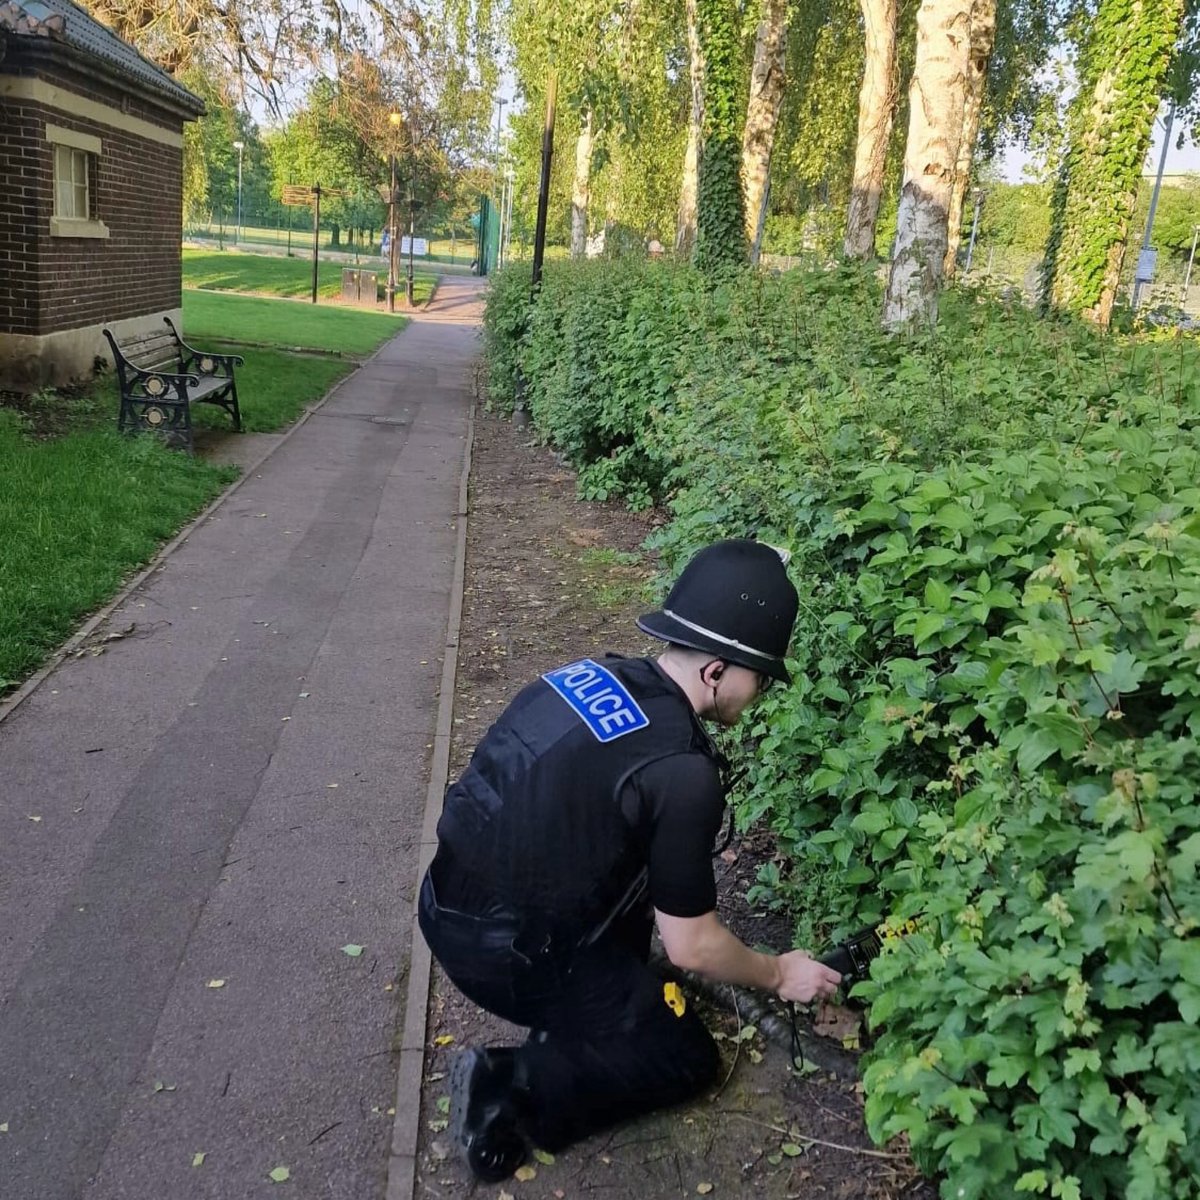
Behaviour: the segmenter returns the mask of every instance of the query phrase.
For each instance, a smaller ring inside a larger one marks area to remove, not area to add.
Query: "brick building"
[[[131,343],[162,330],[163,315],[179,316],[181,289],[182,132],[185,123],[203,113],[203,102],[68,0],[0,0],[0,389],[29,390],[89,374],[106,349],[99,330],[106,324]]]

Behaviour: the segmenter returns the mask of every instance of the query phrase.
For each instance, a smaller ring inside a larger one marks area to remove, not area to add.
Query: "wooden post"
[[[319,239],[319,225],[321,186],[318,182],[313,189],[314,200],[313,205],[314,218],[313,225],[313,255],[311,300],[313,304],[317,304],[318,292],[318,261]]]

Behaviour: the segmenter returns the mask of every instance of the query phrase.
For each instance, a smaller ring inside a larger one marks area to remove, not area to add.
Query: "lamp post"
[[[984,189],[978,187],[973,190],[974,202],[974,209],[972,225],[964,268],[964,276],[970,272],[974,249],[976,242],[979,223],[980,211],[984,196]]]
[[[233,142],[233,146],[238,152],[237,210],[237,221],[235,230],[234,245],[239,244],[242,221],[242,195],[243,161],[244,142],[240,140]]]
[[[407,303],[410,308],[414,306],[414,265],[415,217],[419,204],[415,195],[414,179],[410,178],[408,182],[407,201],[410,216],[409,229],[409,251],[406,284],[406,297]]]
[[[1136,270],[1132,295],[1132,307],[1136,311],[1140,304],[1143,291],[1152,280],[1155,256],[1151,248],[1152,233],[1160,194],[1175,115],[1175,105],[1172,101],[1166,115],[1163,141],[1158,168],[1151,196],[1141,249]]]
[[[1197,246],[1197,238],[1200,237],[1200,225],[1193,226],[1193,238],[1181,301],[1181,306],[1186,306],[1188,298],[1191,278]]]
[[[389,156],[389,236],[388,259],[387,306],[389,312],[395,312],[397,236],[396,209],[397,195],[397,179],[395,145],[394,146],[395,132],[402,120],[400,113],[393,111],[388,114],[388,120],[391,131],[390,139],[391,145]]]

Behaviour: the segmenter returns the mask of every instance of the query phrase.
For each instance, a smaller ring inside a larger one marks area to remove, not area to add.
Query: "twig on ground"
[[[905,1160],[908,1156],[900,1153],[853,1147],[816,1138],[737,1114],[732,1114],[747,1122],[772,1131],[795,1140],[858,1155],[888,1160]]]
[[[709,1103],[715,1103],[729,1082],[735,1070],[740,1056],[742,1025],[742,1019],[740,1009],[737,1004],[735,995],[733,1007],[738,1020],[738,1033],[733,1060],[726,1076],[717,1090],[710,1099]]]

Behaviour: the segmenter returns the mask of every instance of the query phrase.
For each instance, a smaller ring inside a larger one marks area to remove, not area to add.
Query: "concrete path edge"
[[[53,652],[44,664],[9,696],[0,700],[0,724],[10,717],[45,681],[62,662],[71,654],[134,592],[202,525],[282,446],[362,368],[370,363],[389,342],[390,337],[377,350],[331,387],[318,401],[307,408],[276,442],[245,468],[237,479],[167,542],[113,597],[94,613],[60,646]]]
[[[470,409],[456,516],[457,538],[439,703],[414,890],[408,982],[396,1088],[395,1111],[385,1200],[411,1200],[415,1187],[432,961],[430,952],[417,926],[419,887],[436,849],[436,828],[448,779],[464,589],[471,461],[474,436],[475,404]]]

